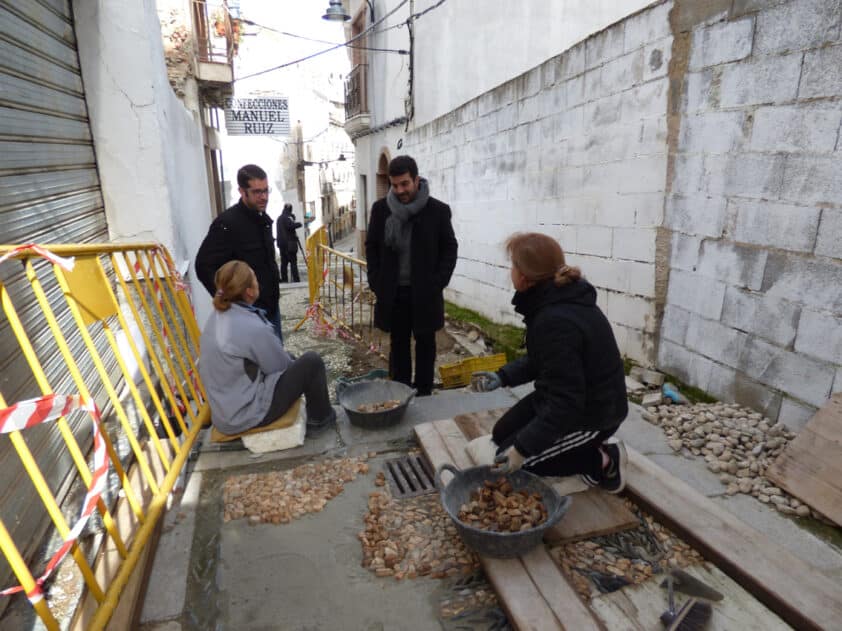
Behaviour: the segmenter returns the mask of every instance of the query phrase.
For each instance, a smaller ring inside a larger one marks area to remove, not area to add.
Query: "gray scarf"
[[[420,178],[416,197],[407,204],[401,203],[391,189],[388,194],[386,200],[391,212],[390,216],[386,219],[384,229],[384,243],[392,249],[401,252],[409,252],[412,225],[409,220],[425,207],[429,199],[429,185],[426,179]]]

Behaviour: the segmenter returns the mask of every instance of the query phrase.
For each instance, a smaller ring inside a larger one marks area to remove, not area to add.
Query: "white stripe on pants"
[[[577,431],[566,435],[556,441],[548,448],[542,452],[533,456],[529,457],[524,460],[524,466],[532,466],[536,464],[565,452],[575,449],[588,442],[592,441],[599,435],[600,431]]]

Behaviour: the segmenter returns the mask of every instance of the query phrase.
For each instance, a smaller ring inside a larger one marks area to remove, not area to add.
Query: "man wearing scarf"
[[[373,203],[366,241],[366,254],[369,285],[377,298],[375,309],[375,326],[390,334],[390,374],[392,379],[416,387],[419,397],[431,394],[436,353],[435,332],[444,326],[444,307],[443,290],[448,284],[456,264],[458,244],[451,223],[451,211],[448,205],[430,196],[427,180],[418,176],[418,168],[414,159],[408,156],[398,156],[389,163],[388,172],[391,187],[387,197]],[[415,338],[415,382],[412,381],[411,338]]]

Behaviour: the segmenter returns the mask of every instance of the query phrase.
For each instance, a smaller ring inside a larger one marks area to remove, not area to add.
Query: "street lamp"
[[[322,18],[322,19],[330,21],[349,21],[352,17],[346,13],[342,5],[342,0],[329,0],[329,6]]]
[[[347,13],[346,13],[342,5],[342,0],[329,0],[329,6],[322,18],[322,19],[330,21],[349,21],[352,17]],[[374,8],[371,0],[366,0],[366,4],[368,5],[370,14],[370,21],[374,23]]]

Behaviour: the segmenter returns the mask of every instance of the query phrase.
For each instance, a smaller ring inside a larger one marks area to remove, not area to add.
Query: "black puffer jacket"
[[[278,312],[280,273],[276,261],[271,219],[267,215],[248,208],[241,202],[229,208],[211,223],[208,233],[198,251],[195,264],[196,272],[199,279],[213,297],[215,291],[214,276],[217,270],[229,260],[243,260],[254,270],[260,289],[260,295],[255,305],[265,310],[271,320]]]
[[[562,435],[575,430],[596,430],[616,427],[627,416],[628,408],[623,362],[609,322],[596,304],[595,288],[583,279],[561,287],[557,287],[550,281],[545,281],[524,292],[517,292],[512,301],[516,311],[525,317],[527,355],[504,366],[498,372],[505,385],[519,385],[534,380],[536,417],[518,433],[514,444],[523,455],[533,455],[541,452]]]

